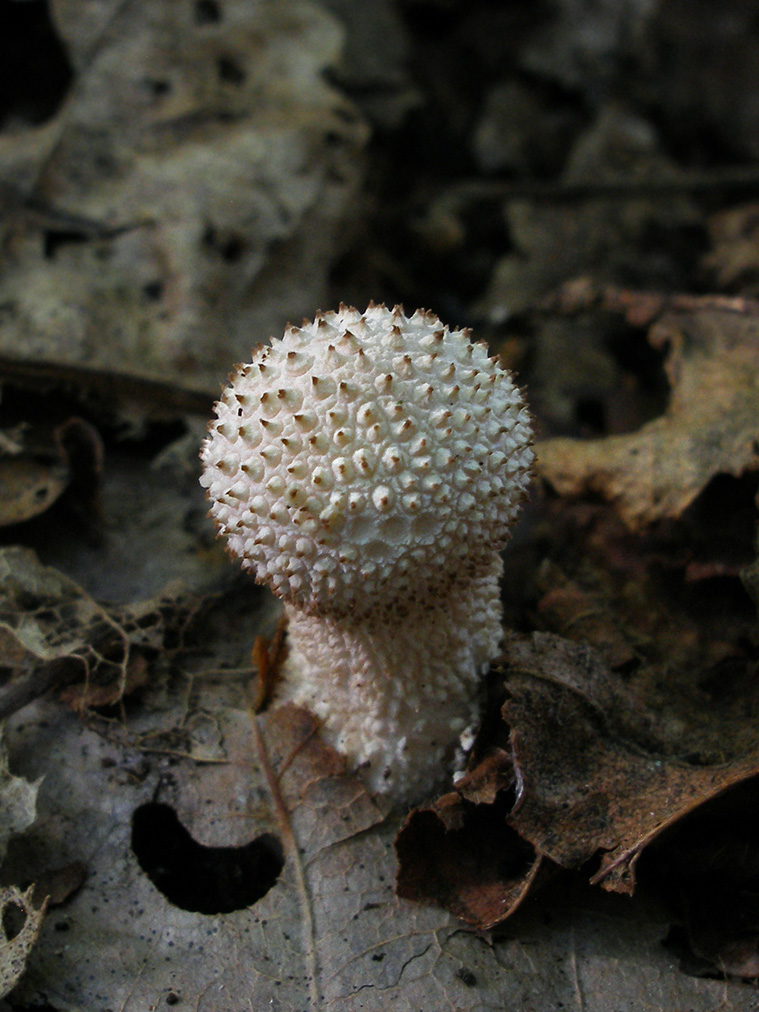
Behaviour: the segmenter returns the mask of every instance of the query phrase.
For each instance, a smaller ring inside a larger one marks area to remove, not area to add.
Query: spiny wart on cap
[[[323,721],[325,735],[362,770],[371,788],[408,800],[433,785],[459,734],[476,719],[478,678],[497,652],[500,638],[499,559],[525,494],[533,458],[531,423],[519,389],[483,343],[472,343],[469,331],[447,328],[433,313],[418,311],[412,315],[371,304],[364,314],[346,306],[286,331],[283,338],[255,351],[252,363],[238,368],[220,399],[201,454],[212,515],[231,552],[286,603],[291,648],[282,696],[310,707]]]

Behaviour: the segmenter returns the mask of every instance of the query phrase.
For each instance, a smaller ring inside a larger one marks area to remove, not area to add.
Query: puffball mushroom
[[[321,720],[323,734],[359,770],[370,789],[404,801],[414,801],[435,786],[452,758],[458,741],[477,721],[480,678],[498,651],[501,636],[500,557],[525,494],[533,458],[530,416],[509,372],[464,330],[450,329],[429,311],[405,312],[371,304],[364,314],[343,305],[255,350],[252,363],[239,367],[219,400],[201,453],[212,516],[232,553],[283,601],[288,619],[289,650],[278,698],[306,706]]]

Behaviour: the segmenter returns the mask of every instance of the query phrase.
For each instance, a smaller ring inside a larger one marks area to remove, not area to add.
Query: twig
[[[95,391],[105,399],[118,403],[128,401],[144,405],[153,411],[168,411],[207,416],[210,412],[214,397],[213,393],[179,386],[146,377],[82,365],[41,360],[21,359],[0,355],[0,378],[30,385],[40,384],[49,387],[51,381],[57,385],[63,384]]]
[[[50,689],[69,684],[81,675],[82,668],[88,670],[84,658],[73,655],[57,661],[37,666],[27,674],[15,679],[6,687],[0,691],[0,720],[3,720],[19,711],[30,703],[46,694]]]
[[[450,188],[435,203],[439,206],[454,208],[458,205],[483,200],[496,200],[531,199],[543,201],[571,201],[600,198],[628,199],[637,197],[658,198],[671,198],[672,194],[710,192],[715,190],[756,189],[759,184],[759,169],[755,166],[730,167],[709,172],[686,172],[666,178],[656,177],[579,182],[524,180],[468,180]]]

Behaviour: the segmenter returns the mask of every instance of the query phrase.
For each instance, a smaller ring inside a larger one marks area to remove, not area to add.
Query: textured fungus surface
[[[346,307],[286,332],[283,339],[256,351],[252,362],[239,368],[220,400],[202,453],[212,515],[234,555],[287,603],[291,648],[283,695],[311,707],[324,722],[326,736],[363,769],[371,787],[411,798],[436,778],[458,735],[475,719],[479,676],[497,651],[500,635],[499,558],[525,493],[532,457],[530,419],[511,377],[466,331],[448,329],[433,314],[372,306],[364,313]]]

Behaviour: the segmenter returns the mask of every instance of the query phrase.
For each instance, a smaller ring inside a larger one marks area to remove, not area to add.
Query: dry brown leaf
[[[509,804],[512,800],[513,775],[511,757],[500,751],[488,757],[457,785],[457,791],[443,796],[430,806],[414,810],[400,829],[395,842],[398,864],[396,890],[400,897],[444,907],[467,924],[481,930],[490,929],[512,915],[532,889],[547,862],[505,822]]]
[[[591,880],[609,890],[631,893],[635,885],[635,867],[642,851],[663,831],[711,799],[759,773],[759,731],[755,731],[755,745],[751,753],[711,765],[696,765],[666,751],[673,743],[664,741],[660,750],[647,750],[641,740],[645,715],[624,682],[613,674],[589,646],[571,643],[553,635],[536,633],[531,637],[509,636],[505,652],[507,700],[502,714],[512,730],[514,761],[522,787],[508,822],[541,853],[562,867],[578,867],[600,854],[600,863]],[[644,728],[649,736],[656,730]]]
[[[671,387],[670,403],[665,414],[631,434],[583,442],[565,438],[546,440],[537,446],[537,470],[563,496],[597,495],[611,501],[629,527],[635,531],[661,519],[678,517],[717,474],[740,475],[759,466],[759,307],[742,299],[742,310],[705,299],[700,306],[694,299],[689,310],[670,310],[653,325],[648,338],[653,346],[667,353],[665,366]]]
[[[571,580],[555,565],[546,560],[543,564],[538,578],[540,588],[544,591],[538,604],[537,613],[541,627],[558,632],[570,639],[586,641],[591,644],[601,653],[612,669],[619,670],[635,662],[636,654],[626,630],[620,628],[622,617],[607,596],[598,591],[594,593]]]
[[[433,809],[415,811],[396,839],[399,870],[395,885],[401,898],[443,906],[467,925],[480,930],[489,930],[512,916],[532,889],[545,862],[518,834],[490,812],[474,812],[466,816],[466,825],[460,829],[448,829]]]

